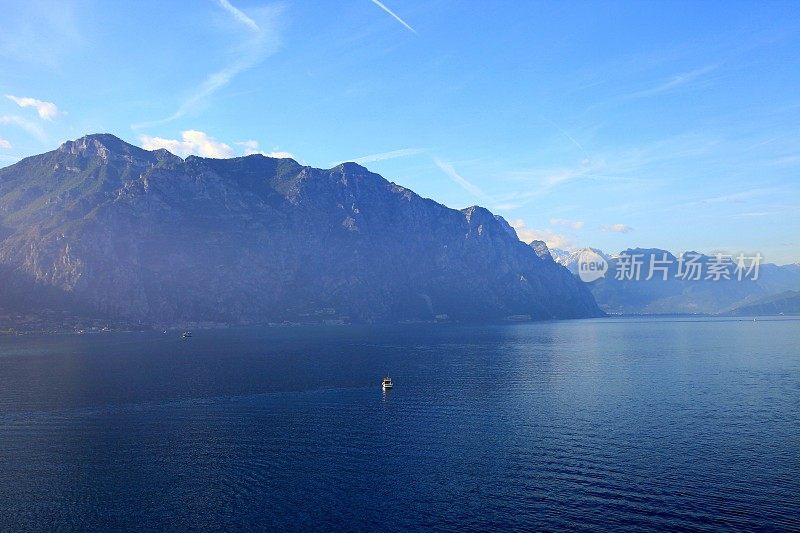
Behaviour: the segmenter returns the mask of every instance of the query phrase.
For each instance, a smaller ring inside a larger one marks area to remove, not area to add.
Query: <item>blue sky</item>
[[[536,237],[561,247],[592,246],[611,252],[634,246],[687,250],[762,253],[768,262],[800,262],[800,5],[796,2],[560,2],[363,0],[258,2],[250,0],[199,0],[193,3],[84,1],[3,2],[0,29],[0,166],[53,148],[65,140],[96,132],[110,132],[144,147],[166,146],[179,155],[229,156],[255,152],[290,156],[312,166],[325,167],[353,159],[392,180],[451,207],[484,205],[511,221],[524,241]]]

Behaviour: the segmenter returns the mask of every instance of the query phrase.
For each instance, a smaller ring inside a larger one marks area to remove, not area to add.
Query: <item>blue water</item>
[[[800,320],[602,319],[499,326],[420,326],[198,331],[191,340],[155,333],[0,338],[0,530],[95,529],[199,529],[388,530],[587,529],[800,529]],[[379,381],[389,371],[396,389],[382,394]]]

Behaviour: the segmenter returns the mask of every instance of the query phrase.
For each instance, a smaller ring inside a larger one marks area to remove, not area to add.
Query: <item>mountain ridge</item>
[[[776,294],[770,295],[737,307],[725,313],[726,315],[737,316],[787,315],[800,315],[800,291],[796,290],[789,290]]]
[[[777,265],[770,263],[760,263],[757,279],[729,280],[724,279],[713,281],[705,279],[691,280],[678,279],[678,269],[677,255],[665,249],[636,247],[626,249],[617,254],[611,255],[595,248],[583,248],[568,252],[561,250],[553,250],[554,260],[567,268],[577,276],[579,259],[587,253],[597,254],[609,263],[609,269],[605,276],[587,284],[599,305],[605,312],[615,314],[724,314],[784,291],[800,289],[800,266],[795,264]],[[648,260],[652,257],[660,261],[665,255],[670,264],[667,281],[659,279],[621,280],[614,277],[620,256],[631,256],[638,255],[644,259],[642,279],[646,277]],[[684,254],[688,256],[697,255],[699,263],[706,265],[716,258],[711,255],[691,251]],[[732,260],[729,265],[734,266]]]
[[[315,169],[292,160],[255,155],[224,159],[189,156],[183,159],[165,150],[147,151],[109,134],[94,134],[63,143],[58,149],[24,159],[0,170],[0,266],[39,286],[60,290],[67,299],[105,316],[162,323],[207,320],[238,324],[302,319],[313,315],[358,322],[429,320],[444,316],[458,320],[493,320],[517,314],[539,319],[601,316],[591,294],[560,265],[539,258],[502,218],[477,205],[457,211],[427,199],[354,163],[343,163],[330,169]]]

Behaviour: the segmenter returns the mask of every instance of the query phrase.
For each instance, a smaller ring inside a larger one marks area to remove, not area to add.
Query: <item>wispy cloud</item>
[[[585,222],[581,220],[575,220],[559,218],[553,218],[549,220],[551,225],[557,225],[569,227],[576,230],[582,229],[585,225]]]
[[[693,202],[689,205],[708,204],[731,203],[743,203],[751,199],[771,194],[777,192],[777,188],[756,188],[748,190],[703,199],[698,202]]]
[[[254,31],[260,31],[259,27],[253,19],[248,16],[242,11],[234,6],[227,0],[217,0],[219,5],[233,16],[237,20]]]
[[[591,168],[588,164],[582,164],[573,168],[559,169],[547,169],[525,170],[509,172],[505,175],[510,181],[525,184],[525,188],[500,195],[496,199],[499,205],[508,210],[518,208],[535,199],[547,194],[556,188],[574,180],[592,177],[599,179],[601,177],[589,175]]]
[[[10,94],[6,94],[5,97],[15,103],[22,108],[31,107],[35,109],[40,118],[51,121],[58,117],[61,113],[56,105],[52,102],[44,101],[29,97],[18,97]]]
[[[7,140],[2,138],[0,138],[0,148],[6,149],[10,149],[12,147],[11,143]]]
[[[524,184],[524,188],[493,195],[487,193],[458,173],[450,162],[435,157],[434,163],[458,184],[493,209],[507,211],[519,208],[536,198],[543,196],[558,187],[577,179],[587,179],[601,181],[613,181],[628,182],[629,178],[606,176],[592,172],[598,167],[585,160],[575,167],[562,169],[538,169],[507,172],[503,175],[509,183]]]
[[[47,136],[42,128],[34,122],[28,120],[16,115],[5,115],[0,117],[0,124],[10,124],[17,125],[42,143],[47,143]]]
[[[451,162],[438,158],[434,158],[434,164],[457,184],[482,202],[485,207],[498,211],[509,211],[520,208],[530,201],[547,193],[553,189],[567,182],[584,177],[592,179],[606,179],[602,176],[590,176],[588,167],[582,165],[578,168],[548,172],[537,172],[533,177],[523,170],[518,174],[512,172],[512,181],[516,180],[527,184],[525,189],[495,194],[487,193],[477,185],[465,178],[456,170]],[[582,221],[569,221],[574,230],[576,224],[582,225]]]
[[[438,168],[444,172],[448,176],[456,183],[469,193],[481,200],[491,205],[495,203],[495,199],[483,191],[483,190],[460,175],[455,169],[451,163],[435,157],[434,162]]]
[[[508,211],[521,208],[535,200],[565,189],[580,187],[604,188],[606,193],[626,194],[633,184],[641,191],[656,187],[661,183],[665,168],[689,160],[696,160],[708,156],[718,145],[719,141],[714,137],[689,133],[670,137],[646,144],[596,151],[588,158],[583,151],[571,165],[534,167],[500,171],[495,168],[491,170],[494,179],[489,182],[493,188],[480,197],[484,201],[492,200],[492,209]],[[577,148],[581,149],[580,143],[573,143]]]
[[[572,144],[580,150],[583,155],[585,159],[584,160],[588,162],[590,158],[588,153],[582,144],[575,139],[576,138],[564,129],[559,126],[553,121],[547,118],[543,118],[543,120],[551,125],[555,129],[565,138]]]
[[[219,0],[218,4],[234,16],[235,20],[241,22],[250,29],[241,45],[235,52],[233,61],[223,68],[208,75],[182,103],[173,114],[163,119],[131,125],[135,129],[139,129],[167,123],[197,112],[208,100],[212,95],[229,84],[239,74],[257,65],[278,50],[280,43],[278,27],[279,20],[283,10],[283,6],[279,4],[270,6],[261,10],[259,20],[260,24],[227,1]]]
[[[416,155],[424,151],[423,150],[414,148],[409,148],[405,149],[402,149],[363,156],[356,158],[338,162],[333,164],[333,166],[346,162],[354,162],[360,164],[365,164],[380,161],[393,159],[415,155]]]
[[[574,241],[572,237],[556,233],[549,229],[541,229],[529,228],[523,219],[517,219],[510,222],[510,224],[515,230],[519,239],[526,243],[536,240],[544,241],[549,248],[569,249],[574,247]]]
[[[691,134],[682,134],[646,144],[596,151],[590,157],[577,160],[570,166],[524,168],[500,173],[503,182],[514,188],[510,191],[495,195],[496,201],[509,209],[522,207],[532,201],[566,187],[585,186],[600,186],[623,195],[633,184],[640,190],[657,186],[663,179],[664,168],[689,160],[696,160],[709,155],[719,143],[716,138]]]
[[[139,135],[139,139],[143,148],[147,150],[165,149],[174,154],[183,157],[190,155],[198,155],[203,157],[218,158],[226,158],[235,156],[235,152],[229,145],[219,141],[204,132],[195,130],[186,130],[181,133],[181,139],[172,139],[143,135]]]
[[[790,155],[788,156],[779,157],[769,161],[769,165],[780,167],[785,167],[794,166],[800,164],[800,155]]]
[[[0,22],[0,56],[15,61],[38,64],[58,68],[65,56],[74,52],[85,43],[78,23],[86,19],[80,12],[79,3],[73,2],[26,1],[17,3],[4,2],[1,9]]]
[[[748,212],[731,215],[732,217],[737,218],[746,218],[761,217],[777,215],[784,213],[785,211],[774,210],[772,211]]]
[[[633,231],[633,227],[620,223],[615,224],[609,224],[601,226],[601,230],[605,232],[618,233],[629,233]]]
[[[707,66],[687,72],[680,73],[674,76],[654,87],[630,94],[625,97],[627,99],[634,99],[655,96],[667,92],[684,85],[688,84],[701,77],[717,69],[719,65],[707,65]]]
[[[388,7],[378,0],[371,0],[373,4],[377,5],[380,8],[391,16],[411,32],[416,34],[416,30],[413,28],[395,13],[391,10]]]

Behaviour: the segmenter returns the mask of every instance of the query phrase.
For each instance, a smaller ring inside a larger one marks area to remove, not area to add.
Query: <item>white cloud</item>
[[[606,232],[619,233],[628,233],[634,230],[632,227],[625,224],[618,223],[616,224],[608,224],[601,227],[602,231]]]
[[[15,115],[5,115],[0,117],[0,124],[13,124],[18,126],[34,137],[42,143],[47,143],[47,137],[43,129],[36,123]]]
[[[524,219],[517,219],[510,222],[510,224],[515,230],[520,240],[526,243],[529,243],[534,240],[540,240],[545,242],[549,249],[557,248],[566,249],[574,248],[574,242],[572,238],[566,235],[558,234],[549,229],[536,229],[527,227]]]
[[[395,19],[407,29],[413,33],[416,33],[416,30],[413,28],[395,13],[382,3],[378,0],[371,0],[373,3]]]
[[[584,228],[585,222],[581,220],[574,220],[558,218],[550,219],[550,225],[557,225],[569,227],[573,229],[578,230]]]
[[[285,151],[264,151],[260,149],[258,141],[250,140],[234,143],[235,145],[243,147],[240,154],[230,145],[218,140],[204,132],[196,130],[186,130],[181,132],[181,139],[176,139],[139,135],[139,139],[143,148],[147,150],[165,149],[174,154],[183,157],[190,155],[196,155],[213,158],[229,158],[244,155],[260,154],[271,158],[295,158],[292,153]]]
[[[21,107],[33,107],[41,119],[51,121],[58,117],[61,113],[55,103],[40,100],[29,97],[19,97],[9,94],[5,94],[6,98],[12,101]]]
[[[0,148],[9,149],[12,147],[11,143],[7,140],[2,138],[0,138]]]
[[[227,158],[232,157],[236,154],[230,146],[211,137],[204,132],[195,130],[186,130],[181,133],[181,140],[147,136],[148,135],[140,135],[139,138],[143,148],[147,150],[153,150],[163,148],[178,156],[185,157],[189,155],[198,155],[203,157],[218,158]]]
[[[284,159],[285,158],[289,158],[293,159],[296,157],[292,153],[284,151],[273,151],[269,152],[259,152],[267,157]]]
[[[237,142],[236,144],[244,148],[244,155],[250,155],[260,153],[259,149],[259,145],[258,141],[254,140],[248,140],[246,141]]]
[[[255,140],[246,140],[248,141],[237,142],[236,144],[243,147],[243,156],[258,154],[273,158],[290,158],[294,159],[295,157],[292,153],[285,151],[273,151],[267,152],[259,149],[259,143]]]

